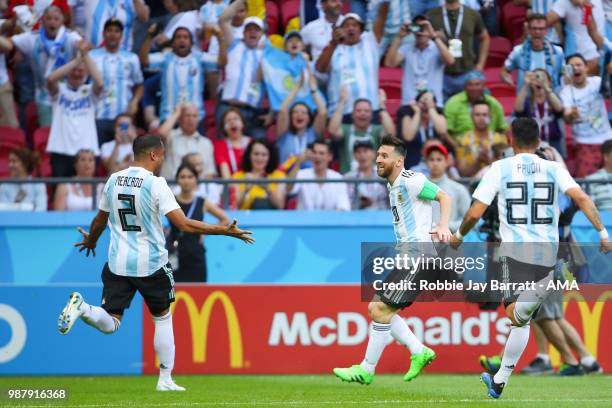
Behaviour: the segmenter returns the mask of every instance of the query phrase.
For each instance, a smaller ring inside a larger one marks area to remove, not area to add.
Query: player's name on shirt
[[[516,164],[517,168],[517,172],[523,175],[530,175],[538,173],[542,173],[542,169],[540,163],[518,163]]]
[[[91,107],[91,100],[90,96],[87,92],[87,90],[83,90],[84,96],[76,99],[72,99],[63,94],[60,94],[58,102],[60,106],[67,110],[74,111],[78,111],[83,109],[87,109]]]
[[[135,187],[139,188],[141,187],[143,182],[143,178],[126,176],[118,176],[115,182],[115,186],[130,187]]]

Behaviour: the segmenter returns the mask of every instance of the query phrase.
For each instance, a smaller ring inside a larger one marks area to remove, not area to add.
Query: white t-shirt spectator
[[[323,50],[328,44],[332,38],[333,26],[324,16],[320,18],[312,21],[307,24],[301,30],[301,34],[304,44],[306,47],[310,46],[313,61],[316,61]]]
[[[586,25],[583,24],[584,13],[582,9],[572,4],[570,0],[557,0],[551,10],[561,17],[572,30],[575,38],[576,49],[585,59],[590,60],[599,58],[597,47],[589,35]],[[601,0],[590,0],[593,7],[592,16],[595,20],[597,25],[598,30],[604,37],[605,17]]]
[[[211,37],[208,49],[208,54],[212,57],[218,58],[219,53],[219,49],[220,45],[216,36]],[[244,37],[244,25],[237,27],[231,25],[232,35],[232,39],[238,39],[242,40]],[[262,36],[262,40],[263,38],[266,36]]]
[[[116,160],[117,163],[121,163],[129,156],[133,156],[132,143],[125,143],[119,145]],[[100,147],[100,153],[101,159],[105,160],[111,157],[111,156],[116,144],[116,140],[112,140],[105,143]]]
[[[329,74],[330,78],[327,89],[328,101],[328,115],[332,116],[340,97],[342,86],[347,86],[349,94],[343,113],[348,114],[352,112],[355,100],[362,98],[369,99],[375,112],[380,108],[378,92],[380,54],[379,45],[373,33],[366,31],[361,34],[361,39],[357,44],[349,45],[340,44],[336,48],[332,56]]]
[[[47,197],[45,183],[29,183],[27,184],[0,184],[0,211],[47,211]]]
[[[167,37],[165,38],[171,39],[173,35],[175,30],[180,27],[184,27],[188,29],[192,35],[193,43],[196,48],[198,44],[197,35],[201,27],[201,23],[199,13],[198,11],[186,11],[184,12],[178,13],[174,16],[170,20],[165,27],[163,33]]]
[[[297,209],[313,211],[315,210],[340,211],[349,211],[351,208],[347,187],[345,183],[296,183],[293,188],[292,194],[298,194],[298,200]],[[298,170],[296,177],[296,181],[302,179],[315,179],[316,177],[313,168]],[[342,174],[328,168],[325,179],[342,179]]]
[[[572,125],[572,136],[578,143],[585,144],[601,144],[607,140],[612,139],[612,130],[609,122],[604,99],[600,92],[601,81],[600,77],[592,76],[594,77],[587,77],[587,83],[585,87],[579,88],[567,85],[562,89],[560,95],[565,108],[577,107],[580,116]]]
[[[69,87],[65,82],[58,83],[58,92],[53,99],[53,107],[52,124],[47,148],[48,152],[74,156],[80,149],[87,149],[93,151],[97,157],[99,152],[97,133],[95,123],[95,108],[96,98],[93,92],[93,84],[83,84],[76,90]]]
[[[197,131],[192,135],[185,135],[179,127],[171,131],[166,139],[165,145],[166,149],[165,159],[162,168],[161,175],[169,180],[175,180],[176,172],[184,156],[190,153],[199,153],[204,162],[204,175],[216,174],[215,164],[213,152],[213,145],[209,139],[200,135]]]
[[[442,87],[444,76],[444,64],[438,47],[431,40],[426,47],[421,50],[416,46],[414,42],[408,43],[402,46],[399,51],[404,58],[403,62],[402,95],[402,105],[408,105],[410,101],[414,100],[420,90],[429,90],[435,96],[437,105],[441,107],[444,101]]]

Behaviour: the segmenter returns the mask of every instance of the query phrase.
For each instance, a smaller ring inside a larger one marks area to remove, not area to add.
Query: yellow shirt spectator
[[[484,167],[491,163],[493,159],[493,145],[498,144],[508,144],[507,138],[505,135],[488,130],[485,135],[478,136],[474,130],[469,130],[457,139],[458,145],[456,153],[457,166],[462,176],[467,177],[471,177]]]
[[[280,190],[284,190],[284,184],[270,184],[266,185],[248,184],[235,185],[237,190],[233,202],[233,207],[241,210],[254,209],[272,209],[276,208],[271,199],[270,195]],[[276,170],[264,177],[268,179],[286,179],[285,173],[279,170]],[[246,179],[254,178],[251,173],[246,173],[242,170],[233,174],[231,178],[248,180]]]

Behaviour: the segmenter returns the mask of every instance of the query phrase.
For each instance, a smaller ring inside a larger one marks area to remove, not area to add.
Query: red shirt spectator
[[[242,157],[247,146],[250,142],[251,138],[243,134],[244,126],[245,122],[239,110],[235,108],[231,108],[224,112],[221,120],[222,130],[222,138],[215,141],[214,146],[214,158],[220,174],[222,178],[229,178],[234,173],[242,169]]]

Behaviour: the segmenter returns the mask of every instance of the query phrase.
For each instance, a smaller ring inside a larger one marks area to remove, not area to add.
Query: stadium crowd
[[[405,167],[423,172],[453,196],[455,227],[470,204],[468,189],[456,181],[461,178],[479,179],[493,161],[508,156],[511,117],[530,116],[541,124],[542,147],[564,162],[574,177],[605,181],[589,189],[601,210],[612,210],[612,131],[608,114],[612,47],[612,0],[444,0],[440,1],[404,0],[343,1],[185,0],[0,0],[0,108],[0,177],[76,177],[75,182],[46,187],[42,184],[0,184],[0,208],[41,211],[91,209],[95,188],[77,178],[107,175],[130,166],[132,140],[145,133],[159,135],[166,145],[166,160],[160,175],[178,183],[175,193],[183,196],[187,211],[194,195],[204,199],[197,210],[213,209],[222,221],[227,219],[218,205],[239,209],[272,209],[339,210],[388,208],[387,190],[379,183],[304,183],[299,180],[356,179],[378,181],[374,162],[379,139],[388,133],[404,139],[407,149]],[[222,184],[202,183],[198,188],[184,185],[193,174],[200,180],[240,179],[224,197]],[[289,179],[289,183],[256,184],[253,179]]]

